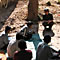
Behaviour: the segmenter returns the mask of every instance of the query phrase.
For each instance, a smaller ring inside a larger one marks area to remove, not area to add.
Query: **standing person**
[[[40,44],[39,44],[36,55],[36,60],[46,60],[50,59],[55,56],[56,58],[56,56],[60,55],[58,53],[55,55],[53,54],[52,49],[52,48],[49,47],[48,44],[49,43],[51,42],[51,37],[48,35],[46,35],[43,40],[45,42],[43,42]]]
[[[45,15],[43,15],[43,25],[46,30],[46,26],[49,26],[49,29],[50,31],[54,23],[53,20],[53,16],[50,12],[49,14],[49,9],[45,8],[44,11]]]
[[[32,52],[29,50],[24,50],[27,48],[26,43],[24,40],[21,40],[18,44],[19,49],[20,47],[20,51],[17,51],[14,55],[14,56],[13,60],[31,60],[32,58]]]

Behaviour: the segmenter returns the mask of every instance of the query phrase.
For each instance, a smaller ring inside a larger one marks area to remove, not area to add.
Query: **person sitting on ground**
[[[32,58],[32,51],[30,50],[24,50],[27,48],[26,43],[24,40],[21,40],[18,44],[19,49],[20,47],[20,51],[15,52],[13,60],[31,60]]]
[[[56,57],[60,54],[58,53],[55,55],[54,55],[52,50],[54,50],[52,48],[48,46],[48,43],[52,42],[51,41],[51,37],[48,35],[46,35],[43,40],[45,42],[40,43],[37,50],[36,55],[36,60],[47,60],[53,58],[55,56]]]
[[[24,40],[29,40],[32,36],[33,32],[34,33],[32,29],[32,27],[33,23],[30,21],[28,21],[25,26],[22,27],[19,33],[22,35]]]
[[[2,35],[0,37],[0,50],[6,50],[7,47],[9,42],[8,39],[8,33],[10,32],[11,28],[12,27],[6,26],[5,29],[5,33],[3,33],[5,34],[1,33]]]
[[[32,29],[33,27],[33,22],[29,21],[30,22],[26,23],[28,27],[27,27],[25,35],[26,36],[26,40],[28,40],[33,36],[31,35],[35,34],[34,30]]]
[[[8,44],[7,51],[9,57],[7,58],[13,58],[15,50],[16,51],[20,51],[19,47],[18,46],[18,42],[22,39],[22,35],[21,37],[19,33],[17,33],[16,36],[16,40],[13,42],[11,42]],[[11,39],[11,41],[12,41],[12,40]]]
[[[0,60],[7,60],[5,53],[2,51],[0,51]]]
[[[6,26],[4,31],[2,32],[1,32],[0,36],[5,35],[3,34],[9,35],[7,34],[11,31],[11,27],[10,26]]]
[[[49,10],[50,9],[46,8],[44,10],[45,15],[43,15],[43,25],[46,30],[46,26],[49,26],[49,29],[50,31],[54,23],[53,20],[53,16],[50,12],[49,14]]]

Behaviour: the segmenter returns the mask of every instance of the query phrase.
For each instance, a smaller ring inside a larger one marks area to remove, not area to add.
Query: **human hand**
[[[50,20],[49,19],[48,24],[52,22],[52,20]]]

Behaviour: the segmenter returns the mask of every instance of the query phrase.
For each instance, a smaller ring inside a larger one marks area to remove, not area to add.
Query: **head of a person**
[[[27,25],[29,28],[32,28],[33,22],[29,21],[28,20]]]
[[[46,8],[45,7],[44,12],[47,16],[49,12],[49,10],[50,9]]]
[[[51,42],[51,37],[48,35],[44,36],[44,39],[43,39],[46,44],[47,42],[47,44]]]
[[[22,34],[18,33],[16,35],[16,40],[18,40],[23,39],[23,38]]]
[[[25,50],[27,47],[26,43],[23,39],[19,41],[18,46],[20,49],[21,50]]]
[[[5,33],[9,33],[11,31],[11,27],[7,26],[5,28]]]

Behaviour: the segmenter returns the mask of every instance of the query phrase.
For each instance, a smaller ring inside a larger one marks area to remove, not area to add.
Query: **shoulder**
[[[46,44],[44,48],[47,50],[50,50],[51,48],[47,45]]]
[[[19,51],[16,51],[14,54],[14,56],[17,56],[19,53]]]
[[[27,53],[32,54],[32,51],[30,50],[26,50]]]
[[[44,44],[44,42],[40,42],[38,45],[38,47]]]
[[[25,50],[28,52],[33,52],[30,50]]]
[[[30,50],[26,50],[26,54],[32,58],[32,51]]]
[[[49,13],[50,16],[54,15],[50,13]]]

